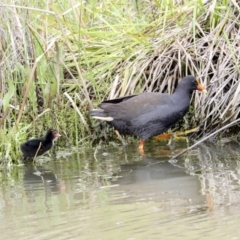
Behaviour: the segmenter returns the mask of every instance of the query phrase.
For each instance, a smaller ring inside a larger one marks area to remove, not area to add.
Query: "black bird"
[[[26,160],[33,160],[34,158],[43,154],[52,148],[56,139],[61,136],[58,132],[52,129],[48,129],[44,137],[42,138],[28,140],[28,141],[20,145],[20,148],[23,154],[22,160],[23,162]]]
[[[133,95],[115,99],[104,101],[97,106],[101,109],[94,109],[89,112],[93,118],[105,121],[116,130],[123,134],[139,136],[141,139],[139,146],[140,149],[143,149],[144,141],[153,136],[156,136],[164,132],[181,119],[183,118],[188,111],[192,93],[196,90],[207,92],[205,89],[195,77],[191,76],[185,76],[179,83],[174,93],[172,94],[149,92],[145,92],[137,95]]]

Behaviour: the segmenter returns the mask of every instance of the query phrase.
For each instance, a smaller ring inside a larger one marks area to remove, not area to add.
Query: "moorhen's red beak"
[[[207,91],[200,82],[200,80],[198,79],[196,79],[197,83],[198,83],[197,87],[197,91],[198,90],[204,93],[207,93]]]

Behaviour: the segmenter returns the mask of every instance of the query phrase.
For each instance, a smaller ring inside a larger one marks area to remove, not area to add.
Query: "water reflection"
[[[128,145],[125,151],[116,146],[103,147],[96,152],[91,148],[82,149],[71,155],[66,155],[43,165],[38,164],[21,167],[15,167],[10,171],[0,171],[1,184],[0,197],[0,235],[2,239],[136,239],[160,239],[159,236],[164,239],[239,239],[240,233],[239,227],[240,221],[240,148],[237,142],[232,141],[217,145],[209,142],[201,145],[180,157],[174,163],[167,160],[187,146],[184,142],[177,142],[171,147],[165,143],[153,142],[148,143],[145,150],[147,156],[143,157],[139,155],[136,145]]]
[[[40,185],[41,186],[40,190],[45,192],[47,197],[54,193],[57,193],[62,190],[63,186],[61,185],[61,181],[57,178],[56,174],[50,170],[42,166],[39,166],[29,165],[25,167],[24,166],[23,182],[25,189],[26,193],[31,193],[35,191],[39,191],[39,186]],[[34,186],[37,185],[38,185],[38,186]]]
[[[200,193],[200,185],[197,177],[188,175],[185,168],[176,167],[167,161],[165,160],[159,161],[160,158],[153,158],[145,157],[143,160],[135,164],[129,165],[125,165],[121,167],[121,176],[116,182],[120,186],[115,190],[122,191],[124,196],[129,195],[120,201],[126,203],[132,202],[153,201],[163,201],[174,202],[175,205],[184,205],[184,204],[188,205],[203,204],[204,202],[204,197]],[[119,204],[119,200],[115,201]]]
[[[208,143],[203,144],[198,148],[198,152],[199,162],[190,159],[187,165],[188,173],[191,175],[198,175],[201,186],[201,194],[206,196],[207,202],[209,207],[212,208],[216,206],[226,206],[240,203],[240,152],[239,143],[235,141],[231,141],[223,144],[217,145],[208,142]]]

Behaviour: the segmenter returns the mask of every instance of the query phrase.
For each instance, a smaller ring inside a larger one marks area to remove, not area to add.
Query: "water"
[[[58,153],[59,157],[55,160],[33,166],[15,166],[9,172],[3,169],[0,173],[1,184],[0,197],[0,239],[103,239],[129,240],[142,239],[233,239],[240,239],[240,148],[237,142],[232,141],[217,145],[210,143],[205,143],[178,158],[178,161],[167,161],[174,155],[186,147],[184,142],[177,143],[170,148],[161,142],[149,142],[146,148],[146,154],[143,158],[137,151],[137,145],[128,145],[125,152],[118,146],[103,147],[97,151],[91,148],[82,149],[78,152],[70,155],[63,152]]]

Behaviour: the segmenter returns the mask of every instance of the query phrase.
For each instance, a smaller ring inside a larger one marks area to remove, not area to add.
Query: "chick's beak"
[[[55,135],[55,137],[61,137],[61,135],[60,134],[56,132]]]
[[[200,82],[199,79],[196,79],[196,80],[198,84],[197,86],[197,90],[198,90],[204,93],[207,93],[207,91]]]

